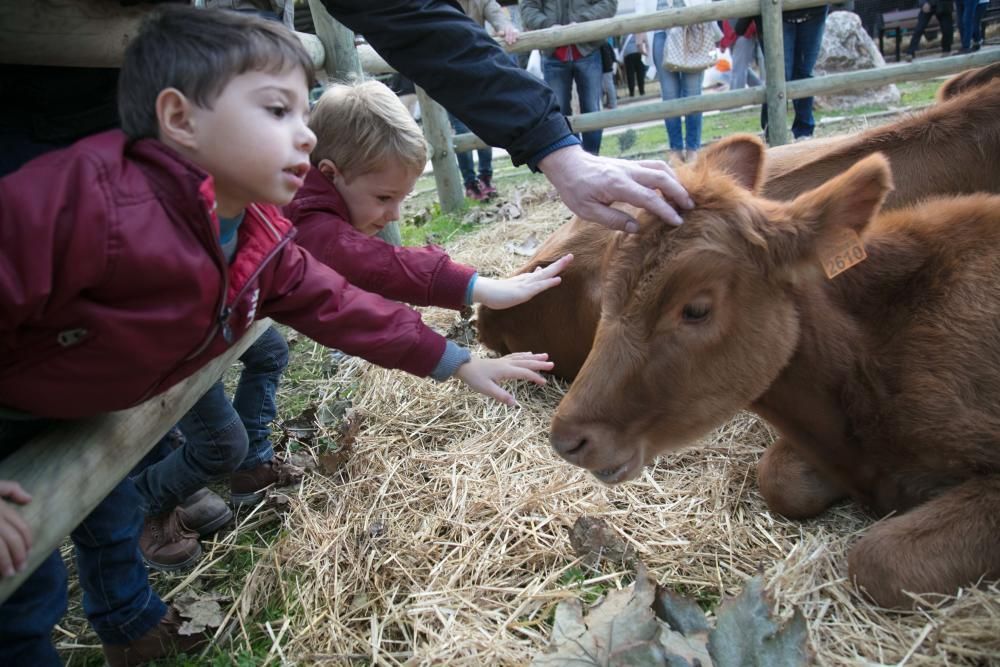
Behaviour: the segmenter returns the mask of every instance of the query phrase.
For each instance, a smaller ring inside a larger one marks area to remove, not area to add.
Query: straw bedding
[[[839,505],[813,521],[795,522],[770,514],[756,489],[754,465],[775,435],[764,422],[744,413],[692,448],[662,458],[637,480],[610,489],[586,473],[561,461],[547,446],[547,423],[567,386],[554,380],[542,389],[522,383],[515,387],[519,408],[502,407],[454,382],[438,384],[350,360],[328,378],[321,372],[286,384],[279,399],[285,420],[293,391],[332,405],[348,394],[364,417],[344,464],[330,473],[317,468],[282,502],[283,514],[263,507],[242,518],[237,530],[218,537],[195,573],[157,579],[157,589],[172,595],[190,589],[221,591],[230,595],[220,636],[224,656],[253,651],[251,664],[514,665],[527,663],[548,641],[553,610],[559,601],[576,596],[592,602],[604,589],[629,585],[633,569],[604,559],[592,567],[581,565],[569,542],[569,530],[580,516],[602,517],[647,566],[653,578],[709,606],[739,591],[747,578],[762,572],[783,617],[797,607],[806,615],[817,664],[1000,665],[1000,589],[988,584],[914,613],[885,612],[863,601],[845,577],[847,548],[872,521],[850,504]],[[541,187],[525,196],[526,217],[493,223],[448,245],[453,256],[491,274],[507,274],[524,260],[504,248],[535,233],[542,237],[569,217],[566,209]],[[76,657],[72,647],[90,645],[78,608],[59,633],[65,656]],[[301,339],[293,348],[293,365],[320,368],[328,364],[328,351]],[[456,322],[454,312],[427,308],[424,318],[443,332]],[[249,563],[245,574],[231,572],[236,552]],[[278,519],[283,527],[277,537],[257,537]]]
[[[995,585],[965,592],[928,610],[904,614],[879,610],[861,599],[845,577],[847,548],[872,521],[850,504],[839,505],[816,520],[795,523],[770,514],[757,491],[753,467],[774,433],[754,415],[741,414],[692,449],[662,458],[638,480],[610,489],[557,458],[547,444],[548,419],[567,387],[554,381],[542,390],[522,383],[515,388],[520,408],[501,407],[453,382],[440,385],[358,363],[335,380],[358,387],[353,404],[367,414],[347,465],[331,476],[313,475],[294,500],[274,564],[262,563],[258,577],[284,580],[300,609],[282,647],[287,660],[304,663],[357,661],[378,664],[525,664],[547,641],[552,611],[559,600],[630,584],[632,573],[619,563],[601,562],[592,568],[580,567],[568,540],[569,529],[580,515],[604,517],[659,580],[709,605],[739,590],[747,578],[762,571],[783,615],[797,605],[806,615],[818,664],[1000,664],[1000,592]],[[504,248],[534,233],[547,233],[568,217],[565,207],[543,196],[524,219],[493,224],[448,246],[453,257],[489,273],[506,274],[524,261]],[[443,332],[456,320],[455,313],[428,309],[425,318]]]

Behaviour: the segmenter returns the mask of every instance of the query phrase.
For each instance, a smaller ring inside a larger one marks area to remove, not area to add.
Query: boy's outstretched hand
[[[526,302],[541,292],[557,285],[562,281],[558,274],[573,260],[572,254],[567,254],[546,267],[539,267],[530,273],[525,273],[504,279],[477,278],[473,288],[472,300],[495,310],[506,309]]]
[[[9,500],[21,505],[29,503],[32,497],[16,482],[0,480],[0,577],[11,577],[25,566],[32,540],[31,531],[21,515],[7,502]]]
[[[462,364],[454,375],[474,390],[509,406],[516,406],[516,401],[512,395],[497,384],[498,381],[508,379],[519,379],[528,380],[542,386],[547,382],[537,371],[552,370],[553,363],[547,360],[548,354],[535,354],[528,352],[518,352],[497,359],[473,357],[469,362]]]

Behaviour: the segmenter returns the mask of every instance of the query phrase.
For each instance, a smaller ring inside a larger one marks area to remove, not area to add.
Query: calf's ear
[[[704,149],[699,157],[698,164],[729,173],[743,188],[755,192],[761,180],[765,146],[758,137],[748,134],[737,134],[716,142]]]
[[[851,238],[850,232],[859,233],[864,230],[877,212],[892,186],[889,162],[883,155],[876,153],[855,164],[852,168],[817,188],[801,195],[788,204],[771,203],[775,208],[768,217],[768,224],[760,230],[766,240],[767,254],[771,263],[776,266],[795,269],[802,263]]]
[[[794,219],[813,226],[814,235],[821,235],[837,228],[848,228],[856,232],[861,232],[880,208],[889,191],[893,188],[889,162],[882,154],[876,153],[860,161],[847,171],[833,178],[823,185],[799,196],[789,205]]]

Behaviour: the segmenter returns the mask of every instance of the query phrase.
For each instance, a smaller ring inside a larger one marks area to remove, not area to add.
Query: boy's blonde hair
[[[377,81],[367,81],[353,84],[334,84],[324,92],[311,112],[309,125],[317,138],[316,146],[310,156],[314,166],[324,159],[332,161],[346,178],[353,178],[382,168],[392,162],[399,162],[418,173],[422,171],[427,161],[427,146],[419,127],[406,108],[387,86]]]

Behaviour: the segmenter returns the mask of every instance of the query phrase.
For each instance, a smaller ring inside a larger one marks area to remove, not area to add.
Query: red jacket
[[[435,246],[421,248],[393,246],[378,238],[365,235],[350,225],[348,208],[335,186],[315,167],[307,175],[305,183],[291,203],[283,211],[297,229],[296,242],[316,258],[334,269],[355,285],[388,298],[416,305],[430,305],[458,309],[465,305],[466,292],[475,269],[452,261],[442,249]]]
[[[445,343],[428,331],[415,311],[357,288],[293,243],[294,229],[274,206],[251,205],[239,230],[239,251],[228,267],[219,244],[211,177],[156,140],[131,142],[118,130],[97,135],[36,159],[0,182],[0,405],[44,417],[75,418],[130,407],[188,377],[241,336],[255,317],[271,316],[321,343],[389,367],[429,375],[443,352]]]

